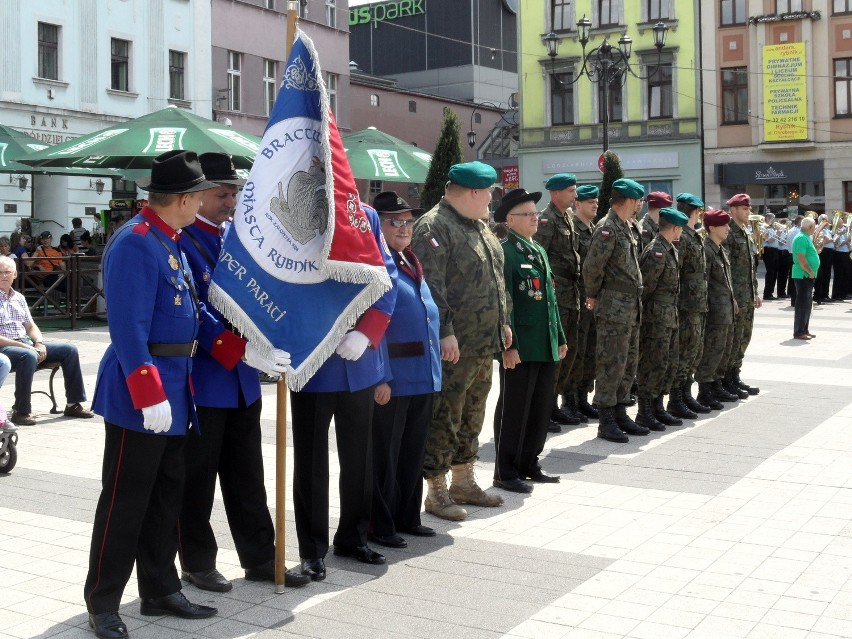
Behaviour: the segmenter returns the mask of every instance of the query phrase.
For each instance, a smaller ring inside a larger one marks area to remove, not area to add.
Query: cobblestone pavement
[[[852,303],[817,306],[810,325],[818,337],[810,342],[792,341],[792,308],[776,300],[757,312],[755,332],[741,376],[762,392],[728,410],[620,445],[598,440],[594,423],[549,438],[543,459],[544,470],[563,476],[560,485],[537,485],[531,495],[504,494],[504,508],[472,510],[467,522],[445,522],[424,514],[424,522],[440,530],[436,539],[411,538],[407,550],[386,550],[388,565],[374,568],[328,554],[328,580],[277,596],[270,585],[245,582],[228,534],[220,500],[213,515],[221,547],[218,567],[236,586],[223,596],[184,587],[189,599],[218,606],[220,615],[204,622],[140,616],[135,582],[128,584],[121,611],[134,639],[218,639],[294,637],[553,638],[736,638],[851,637],[852,626]],[[88,628],[82,596],[93,512],[98,495],[103,434],[102,419],[76,421],[49,414],[45,397],[33,400],[39,425],[19,429],[18,466],[0,480],[0,637],[82,639],[94,636]],[[47,334],[49,339],[72,339],[80,348],[87,389],[91,396],[98,362],[109,339],[105,328]],[[274,503],[274,385],[264,385],[264,452],[270,503]],[[479,478],[489,486],[494,454],[490,424],[486,424]],[[287,500],[287,557],[290,567],[298,561],[290,494]],[[0,402],[11,405],[11,382],[0,391]],[[35,388],[45,388],[47,375],[39,373]],[[496,383],[491,393],[489,414],[496,398]]]

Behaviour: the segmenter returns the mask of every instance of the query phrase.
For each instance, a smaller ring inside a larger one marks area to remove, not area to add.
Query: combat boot
[[[723,388],[729,393],[738,397],[738,399],[746,399],[749,397],[749,393],[745,390],[740,388],[734,379],[734,373],[733,369],[729,369],[726,373],[722,381]]]
[[[681,388],[681,397],[685,406],[696,413],[705,414],[710,413],[712,409],[703,403],[695,399],[692,395],[692,382],[688,382]]]
[[[581,422],[579,416],[569,414],[564,408],[559,408],[557,404],[557,399],[555,396],[550,420],[558,424],[567,425],[579,425]]]
[[[615,421],[620,429],[630,435],[644,436],[649,434],[650,430],[647,428],[638,424],[627,415],[626,410],[626,405],[622,404],[617,404],[615,408]]]
[[[638,425],[652,431],[665,431],[665,425],[658,421],[654,415],[653,404],[653,400],[646,398],[638,397],[638,410],[635,422]],[[618,424],[621,428],[621,423]]]
[[[713,382],[711,387],[712,389],[713,397],[722,402],[736,402],[739,400],[738,396],[728,392],[724,387],[721,379],[718,379]]]
[[[615,407],[602,408],[602,407],[598,409],[599,418],[598,433],[597,437],[617,443],[627,443],[629,439],[619,428],[615,420]]]
[[[446,475],[442,474],[427,479],[428,491],[424,504],[426,512],[441,518],[453,521],[459,521],[464,520],[467,516],[467,511],[452,500],[449,495],[446,483]]]
[[[578,410],[573,392],[569,392],[564,394],[563,395],[563,402],[561,408],[569,417],[573,417],[577,419],[582,423],[588,423],[588,418]]]
[[[712,382],[699,382],[699,392],[697,398],[697,402],[708,407],[712,410],[720,410],[724,409],[724,405],[715,398]]]
[[[696,419],[697,415],[694,411],[690,409],[684,401],[683,390],[673,386],[670,393],[667,409],[669,414],[676,418],[692,419]]]
[[[759,394],[760,390],[758,387],[753,387],[742,381],[740,377],[740,369],[733,369],[733,380],[738,387],[748,392],[748,394],[753,396]]]
[[[654,415],[658,421],[667,426],[679,426],[683,425],[683,421],[678,417],[666,411],[663,401],[664,395],[660,395],[654,400],[653,407],[653,411]]]
[[[459,504],[467,504],[476,506],[493,507],[501,506],[504,502],[501,496],[493,494],[488,494],[476,483],[474,471],[474,462],[469,462],[465,464],[452,464],[452,481],[449,491],[450,499]]]
[[[599,411],[588,402],[588,392],[578,391],[577,394],[577,405],[579,412],[591,419],[599,419]]]

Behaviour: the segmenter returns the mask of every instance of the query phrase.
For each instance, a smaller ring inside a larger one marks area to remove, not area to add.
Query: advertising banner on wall
[[[804,41],[774,45],[767,45],[763,47],[764,98],[763,103],[765,142],[776,142],[802,140],[808,139],[808,106],[806,76],[806,50]]]

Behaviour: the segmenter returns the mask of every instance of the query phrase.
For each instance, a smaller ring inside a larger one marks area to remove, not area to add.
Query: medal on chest
[[[528,291],[528,295],[537,301],[542,300],[543,296],[540,287],[541,283],[539,278],[530,278],[530,287]]]
[[[174,255],[170,253],[168,259],[168,263],[169,265],[172,270],[178,270],[179,266],[178,260],[177,259]]]

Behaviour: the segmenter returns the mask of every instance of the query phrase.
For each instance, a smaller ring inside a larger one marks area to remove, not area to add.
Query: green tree
[[[602,180],[600,185],[598,201],[599,206],[597,219],[601,218],[608,213],[610,207],[612,183],[616,180],[625,177],[618,157],[613,151],[607,151],[604,158],[604,170]]]
[[[444,193],[450,167],[463,161],[463,155],[460,138],[460,127],[457,115],[452,109],[445,107],[441,135],[434,152],[421,197],[421,207],[427,211],[434,207],[440,200]]]

